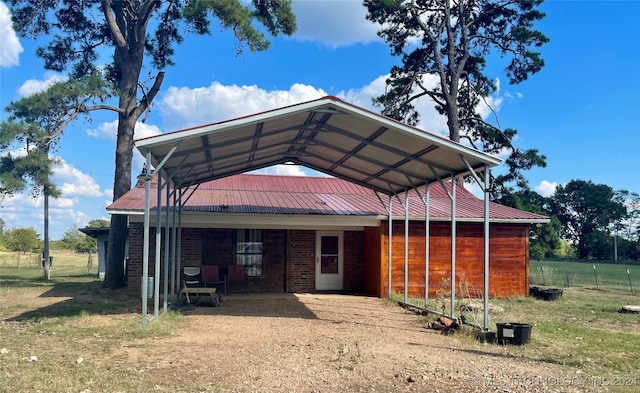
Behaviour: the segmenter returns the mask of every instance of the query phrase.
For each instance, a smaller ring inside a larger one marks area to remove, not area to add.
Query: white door
[[[343,290],[343,231],[318,231],[316,238],[316,290]]]

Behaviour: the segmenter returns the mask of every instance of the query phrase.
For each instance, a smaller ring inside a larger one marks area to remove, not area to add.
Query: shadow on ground
[[[34,322],[45,318],[66,317],[74,317],[82,315],[97,315],[120,314],[135,312],[140,308],[140,300],[132,297],[127,289],[110,290],[101,288],[102,282],[96,279],[92,281],[84,275],[76,277],[70,276],[44,283],[41,278],[28,278],[2,275],[2,287],[7,288],[6,295],[6,301],[20,302],[30,309],[18,315],[7,318],[6,321]],[[44,291],[39,294],[34,293],[31,298],[29,294],[39,289]],[[61,300],[50,299],[46,302],[41,299],[57,298]],[[37,305],[47,303],[41,306]]]

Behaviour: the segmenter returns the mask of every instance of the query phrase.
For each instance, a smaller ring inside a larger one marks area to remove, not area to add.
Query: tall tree
[[[49,231],[48,220],[49,196],[58,197],[60,193],[50,179],[52,168],[58,161],[49,156],[59,145],[60,137],[68,124],[90,108],[100,108],[100,105],[93,107],[86,105],[92,101],[99,101],[112,95],[110,88],[101,77],[95,74],[51,85],[46,91],[40,92],[11,103],[5,110],[11,115],[0,123],[0,152],[6,153],[0,159],[0,194],[5,195],[21,191],[31,182],[31,193],[34,197],[42,193],[44,205],[44,241],[43,260],[49,262]],[[43,263],[44,280],[50,280],[50,263]],[[14,154],[10,151],[17,147],[23,147],[19,151],[27,154]]]
[[[611,187],[603,184],[595,184],[591,181],[573,180],[563,186],[558,186],[552,199],[552,209],[562,224],[562,234],[564,238],[571,240],[577,245],[577,258],[586,259],[596,256],[593,251],[603,242],[603,234],[610,234],[611,225],[625,216],[626,210],[622,204],[614,199],[615,194]]]
[[[505,70],[510,83],[516,84],[524,81],[543,67],[544,62],[536,48],[548,42],[548,38],[532,26],[545,15],[537,9],[543,0],[365,0],[364,4],[368,9],[367,19],[383,25],[377,34],[390,45],[392,55],[401,57],[401,65],[392,66],[387,83],[387,92],[374,99],[374,103],[383,107],[383,114],[415,125],[420,118],[415,103],[418,98],[427,97],[433,101],[438,112],[446,116],[450,139],[456,141],[465,139],[475,146],[480,143],[483,151],[497,154],[507,150],[511,153],[506,161],[509,172],[494,179],[494,198],[511,191],[510,184],[514,183],[521,188],[526,188],[527,184],[522,172],[534,166],[546,166],[545,157],[540,155],[537,149],[520,150],[512,144],[517,130],[511,129],[501,130],[499,126],[485,121],[478,112],[479,104],[487,102],[487,97],[497,89],[495,80],[486,74],[485,67],[490,54],[511,58]],[[438,82],[433,86],[429,86],[426,75],[435,75]]]
[[[557,254],[561,247],[561,240],[560,236],[561,224],[557,217],[554,216],[550,206],[550,200],[531,190],[523,189],[508,195],[503,195],[499,202],[506,205],[522,210],[549,216],[551,221],[548,224],[529,226],[530,250],[531,257],[539,260],[546,257],[550,257]]]
[[[619,235],[625,238],[626,240],[640,242],[640,194],[626,190],[619,190],[615,192],[614,200],[626,207],[626,214],[619,222],[615,223],[613,229],[617,231]]]
[[[93,252],[97,248],[97,244],[96,239],[89,236],[80,231],[76,225],[74,225],[66,231],[63,235],[61,241],[66,249],[72,250],[79,253],[86,253]]]
[[[24,253],[28,251],[35,251],[40,245],[40,240],[39,236],[34,228],[12,228],[5,231],[3,235],[3,240],[5,245],[8,250],[20,252]]]
[[[292,34],[296,27],[290,0],[254,0],[250,3],[240,0],[48,0],[8,0],[13,16],[14,27],[21,36],[32,38],[50,37],[47,45],[38,49],[37,54],[44,59],[46,69],[69,72],[73,79],[98,72],[104,63],[98,61],[105,47],[113,48],[113,57],[106,67],[106,79],[112,83],[117,93],[117,106],[110,107],[118,116],[117,144],[115,153],[114,200],[120,197],[130,189],[134,131],[137,120],[150,110],[152,102],[160,88],[164,77],[163,69],[173,64],[174,46],[183,42],[183,33],[210,34],[211,18],[216,18],[221,27],[232,30],[241,51],[245,45],[253,52],[268,49],[269,42],[260,25],[271,35]],[[125,286],[124,257],[127,228],[127,216],[111,215],[108,256],[104,286],[114,288]],[[141,81],[141,71],[146,64],[157,71],[149,87]],[[155,29],[153,37],[148,33],[149,25]],[[149,55],[149,60],[145,63],[145,55]]]

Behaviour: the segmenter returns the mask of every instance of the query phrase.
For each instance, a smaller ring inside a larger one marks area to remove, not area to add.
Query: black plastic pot
[[[561,297],[563,293],[563,289],[553,288],[550,288],[546,289],[539,289],[538,292],[538,298],[548,301],[554,301]]]
[[[556,300],[562,296],[564,290],[557,288],[548,288],[530,287],[530,296],[536,297],[536,298],[548,301],[552,301]]]
[[[496,341],[496,333],[492,331],[478,330],[475,334],[477,339],[481,342],[484,343],[495,343]]]
[[[508,345],[506,344],[517,345],[523,345],[529,343],[530,341],[532,325],[524,323],[508,322],[506,323],[496,323],[497,329],[497,340],[499,344]]]

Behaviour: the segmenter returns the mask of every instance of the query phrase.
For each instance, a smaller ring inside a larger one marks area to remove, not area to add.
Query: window
[[[263,231],[258,229],[239,229],[237,232],[235,253],[236,255],[236,264],[245,266],[248,277],[263,277]]]

